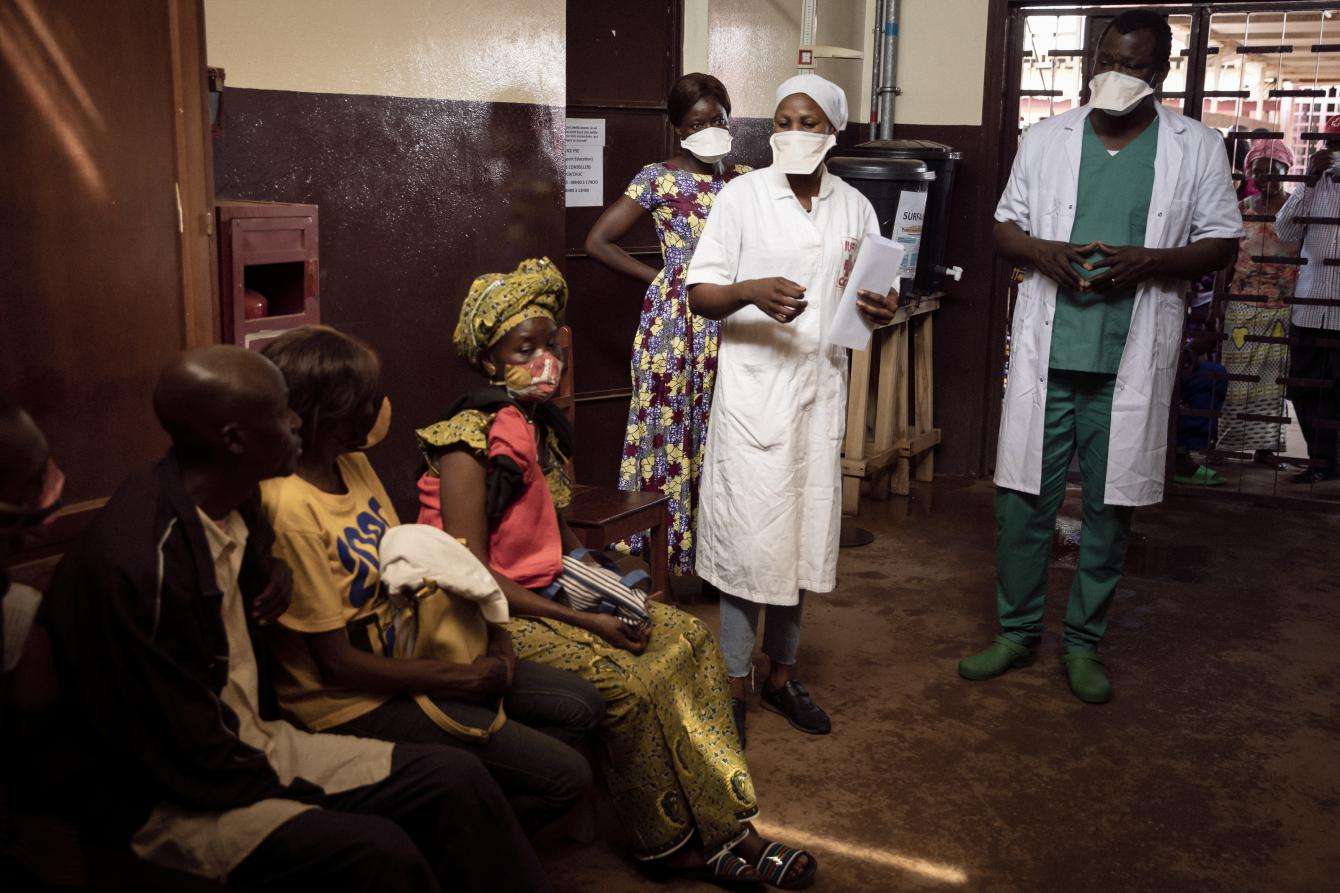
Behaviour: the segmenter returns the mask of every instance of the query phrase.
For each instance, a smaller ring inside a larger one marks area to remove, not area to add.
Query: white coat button
[[[1161,211],[1160,211],[1157,216],[1161,218],[1163,216],[1163,212]]]

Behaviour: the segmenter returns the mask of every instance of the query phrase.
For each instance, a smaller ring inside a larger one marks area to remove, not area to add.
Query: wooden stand
[[[856,515],[859,509],[862,480],[870,481],[870,497],[880,499],[909,493],[913,465],[917,481],[931,481],[933,474],[933,448],[941,441],[941,431],[933,427],[933,311],[939,308],[940,294],[913,300],[899,310],[892,324],[874,332],[870,351],[852,353],[843,458],[843,514]],[[871,396],[870,377],[877,360],[878,372],[875,389],[875,421],[873,438],[867,438],[867,421]],[[909,376],[909,342],[916,376]],[[913,414],[909,423],[909,399]]]

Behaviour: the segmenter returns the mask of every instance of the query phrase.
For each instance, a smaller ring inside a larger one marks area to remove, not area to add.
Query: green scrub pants
[[[1133,510],[1129,507],[1105,505],[1104,498],[1115,375],[1051,370],[1049,374],[1043,437],[1041,483],[1038,496],[998,487],[995,500],[997,527],[997,609],[1004,636],[1032,648],[1041,636],[1055,518],[1065,495],[1067,472],[1072,455],[1078,450],[1083,492],[1083,518],[1077,570],[1071,589],[1064,624],[1064,644],[1067,650],[1095,649],[1107,627],[1106,612],[1123,568]]]

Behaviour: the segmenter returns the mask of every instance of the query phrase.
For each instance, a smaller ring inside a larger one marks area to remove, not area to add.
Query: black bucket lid
[[[911,139],[894,139],[892,140],[871,140],[858,145],[853,149],[862,154],[878,155],[885,157],[925,159],[929,160],[952,159],[961,159],[962,153],[945,144],[929,140]]]
[[[911,158],[865,157],[842,156],[830,159],[826,163],[829,171],[844,179],[869,180],[887,180],[907,182],[927,182],[935,180],[935,175],[924,162]]]

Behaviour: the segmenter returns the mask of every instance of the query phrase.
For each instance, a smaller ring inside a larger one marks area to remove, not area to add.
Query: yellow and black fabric
[[[568,287],[562,275],[548,258],[524,259],[512,273],[485,273],[474,280],[465,299],[453,337],[453,343],[459,355],[478,371],[482,371],[485,354],[506,333],[527,320],[542,316],[558,321],[562,316],[568,296]]]
[[[488,453],[488,432],[498,411],[508,405],[521,407],[502,387],[488,386],[467,394],[455,402],[438,422],[416,430],[416,436],[429,474],[437,475],[436,460],[445,450],[465,447],[486,463],[486,513],[490,520],[498,518],[522,490],[522,470],[506,457],[489,458]],[[572,429],[563,413],[551,403],[542,403],[530,409],[529,414],[537,429],[540,462],[556,508],[563,509],[571,503],[572,485],[564,468],[572,453]]]

